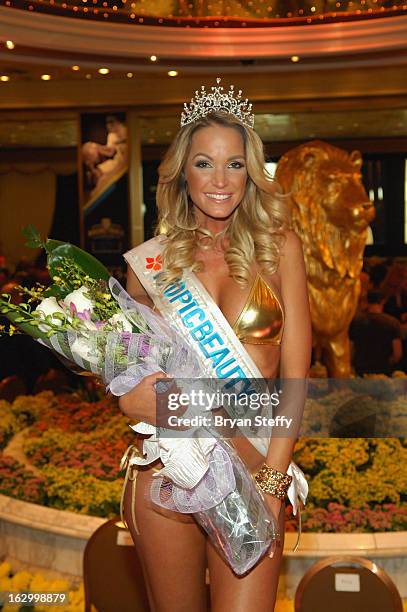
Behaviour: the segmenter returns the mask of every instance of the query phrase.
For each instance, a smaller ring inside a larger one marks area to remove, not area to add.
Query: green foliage
[[[94,306],[94,312],[99,320],[107,321],[112,316],[121,311],[116,301],[111,294],[106,282],[101,279],[95,280],[88,277],[86,278],[87,293]]]
[[[23,228],[22,233],[27,239],[25,246],[32,248],[44,248],[44,243],[38,231],[32,223]]]
[[[96,280],[101,279],[107,281],[110,276],[108,271],[103,264],[90,254],[76,246],[71,244],[51,239],[47,239],[45,246],[48,262],[48,267],[52,278],[58,276],[57,269],[67,259],[72,261],[87,275]]]
[[[45,248],[47,254],[49,271],[52,277],[54,277],[56,267],[60,264],[62,259],[69,259],[75,262],[84,273],[95,279],[101,279],[108,280],[110,275],[105,266],[94,257],[85,251],[72,244],[52,239],[48,239],[44,242],[34,225],[28,224],[22,231],[23,235],[27,238],[26,246],[30,248]]]
[[[36,339],[39,338],[43,340],[47,339],[47,333],[40,330],[38,326],[39,325],[38,320],[34,318],[33,314],[21,305],[15,305],[5,299],[0,298],[0,312],[6,316],[11,323],[17,325],[19,330]],[[12,325],[11,325],[8,333],[11,335],[16,331]]]

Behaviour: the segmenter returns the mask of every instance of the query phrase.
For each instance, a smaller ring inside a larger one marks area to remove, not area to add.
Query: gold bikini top
[[[284,312],[282,307],[274,292],[264,280],[258,272],[249,295],[238,318],[232,328],[238,338],[242,343],[264,345],[268,344],[273,345],[280,345],[284,327]]]

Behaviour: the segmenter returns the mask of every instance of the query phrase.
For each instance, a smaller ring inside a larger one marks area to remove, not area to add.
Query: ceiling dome
[[[29,11],[89,19],[150,25],[171,26],[200,28],[205,27],[215,28],[276,27],[284,25],[299,25],[316,24],[365,19],[401,14],[407,10],[405,0],[314,0],[202,0],[196,1],[182,0],[178,2],[174,0],[18,0],[6,0],[5,5],[10,7]]]

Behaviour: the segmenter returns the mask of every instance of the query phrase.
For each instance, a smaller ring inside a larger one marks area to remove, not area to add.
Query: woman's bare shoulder
[[[300,238],[296,232],[292,230],[285,230],[283,233],[283,241],[282,246],[280,252],[280,266],[284,267],[288,264],[292,264],[297,262],[303,262],[304,258],[302,242]]]
[[[126,289],[130,296],[142,303],[145,303],[149,305],[151,301],[147,293],[142,284],[133,270],[128,263],[127,270],[127,276]]]
[[[294,230],[290,229],[287,229],[282,232],[284,239],[281,252],[284,253],[291,252],[302,251],[302,240]]]

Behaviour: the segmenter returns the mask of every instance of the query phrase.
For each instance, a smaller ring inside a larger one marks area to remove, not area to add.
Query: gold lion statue
[[[315,355],[321,355],[330,377],[349,377],[351,372],[350,355],[350,343],[348,337],[348,328],[356,310],[360,289],[360,274],[363,262],[363,253],[366,242],[368,225],[374,217],[375,212],[362,183],[361,176],[362,157],[358,151],[348,152],[320,141],[312,141],[290,150],[279,161],[275,177],[286,193],[290,193],[293,206],[293,227],[302,240],[307,272],[314,340]]]

